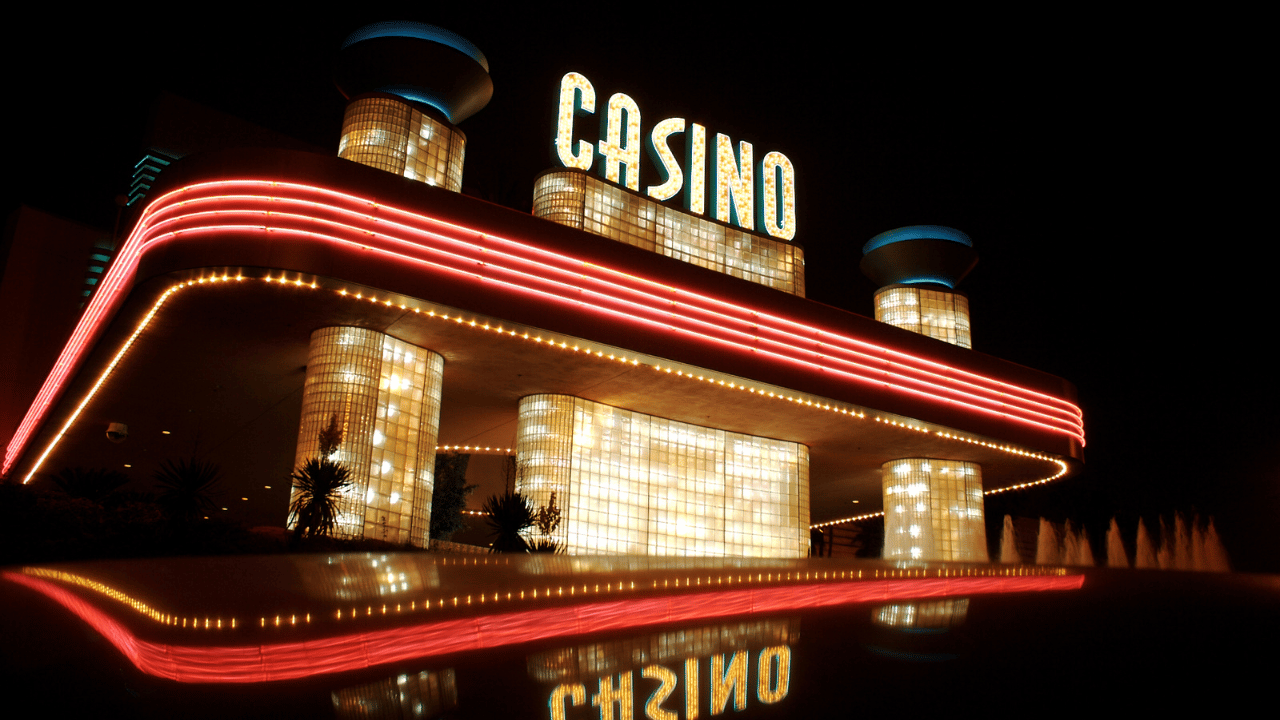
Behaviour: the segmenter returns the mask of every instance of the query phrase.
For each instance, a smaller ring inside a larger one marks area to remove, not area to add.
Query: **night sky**
[[[528,210],[534,174],[549,167],[558,79],[573,69],[594,83],[599,101],[623,91],[638,101],[645,133],[659,118],[683,117],[793,160],[797,177],[799,241],[806,249],[810,299],[870,315],[873,286],[856,270],[862,244],[878,232],[909,224],[948,224],[971,235],[981,262],[961,287],[970,296],[975,349],[1060,376],[1077,385],[1088,437],[1085,471],[1054,486],[988,499],[988,512],[1086,522],[1097,550],[1113,514],[1131,536],[1136,519],[1180,511],[1213,516],[1238,569],[1280,571],[1272,520],[1280,511],[1280,474],[1277,470],[1275,351],[1265,349],[1274,230],[1262,233],[1251,220],[1265,187],[1242,174],[1263,152],[1247,57],[1208,41],[1224,33],[1221,20],[1026,16],[933,18],[859,14],[848,20],[803,11],[788,19],[733,20],[701,11],[655,12],[635,21],[617,11],[449,12],[420,3],[324,20],[220,8],[219,15],[178,21],[172,13],[38,19],[6,44],[8,170],[7,212],[19,201],[108,228],[140,152],[147,106],[159,91],[169,91],[335,152],[344,101],[330,81],[331,56],[347,33],[368,22],[404,18],[437,24],[469,38],[487,55],[496,92],[490,106],[459,126],[468,136],[464,192]]]

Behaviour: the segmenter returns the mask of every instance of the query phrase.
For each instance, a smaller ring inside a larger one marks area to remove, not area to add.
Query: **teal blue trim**
[[[347,37],[341,45],[341,50],[362,41],[386,37],[405,37],[425,40],[444,45],[471,57],[488,73],[490,69],[486,56],[473,44],[457,34],[439,27],[423,23],[403,21],[389,21],[371,24],[357,30]]]
[[[932,239],[950,241],[973,247],[973,243],[969,236],[960,230],[944,226],[934,225],[914,225],[890,230],[879,234],[870,239],[863,247],[863,255],[867,254],[883,246],[898,242],[919,239]]]

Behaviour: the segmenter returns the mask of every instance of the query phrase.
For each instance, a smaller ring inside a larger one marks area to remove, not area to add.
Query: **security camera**
[[[128,429],[126,424],[120,423],[110,423],[107,429],[106,434],[107,439],[114,443],[122,443],[128,438]]]

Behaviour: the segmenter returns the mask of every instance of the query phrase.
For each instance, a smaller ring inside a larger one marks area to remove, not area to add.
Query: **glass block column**
[[[318,434],[335,414],[344,434],[334,459],[350,468],[353,485],[340,501],[336,536],[347,538],[365,537],[425,547],[428,538],[443,367],[443,357],[373,330],[349,327],[318,328],[311,336],[295,465],[318,455]]]
[[[339,157],[380,169],[417,181],[456,192],[460,192],[465,148],[465,135],[455,127],[428,115],[395,97],[370,96],[353,100],[345,110],[342,133],[339,145]]]
[[[551,538],[562,547],[567,547],[568,529],[565,504],[569,496],[575,398],[563,395],[540,395],[523,398],[519,405],[517,441],[516,445],[518,474],[517,489],[535,509],[548,505],[554,492],[561,512],[561,523]]]
[[[550,492],[556,492],[562,520],[555,540],[564,543],[569,553],[729,557],[805,557],[809,547],[808,448],[801,444],[702,427],[562,395],[535,395],[521,400],[517,437],[517,459],[520,469],[516,487],[536,508],[549,502]]]
[[[981,467],[975,463],[923,458],[907,458],[882,464],[885,531],[884,559],[900,560],[988,562],[985,532]]]
[[[966,348],[972,348],[968,300],[966,296],[961,293],[929,288],[910,286],[892,286],[879,289],[874,297],[875,320]]]

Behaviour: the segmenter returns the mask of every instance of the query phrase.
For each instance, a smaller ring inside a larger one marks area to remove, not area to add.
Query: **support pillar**
[[[303,397],[302,412],[295,466],[318,454],[318,434],[335,414],[344,436],[334,459],[348,467],[354,484],[341,499],[335,536],[346,538],[364,537],[423,547],[428,544],[443,367],[443,357],[374,330],[351,327],[327,327],[312,333]]]
[[[884,560],[988,562],[985,528],[981,467],[974,463],[926,458],[906,458],[882,464],[882,473],[885,525]]]

